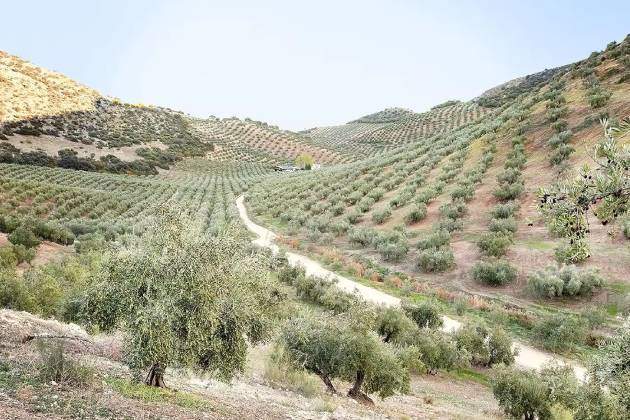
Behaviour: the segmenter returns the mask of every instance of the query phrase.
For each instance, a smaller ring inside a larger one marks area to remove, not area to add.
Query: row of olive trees
[[[285,363],[295,369],[303,369],[319,377],[331,393],[339,394],[334,381],[340,380],[352,383],[347,395],[361,402],[372,403],[369,393],[377,393],[382,399],[395,393],[409,391],[410,372],[424,372],[434,374],[441,370],[449,370],[470,365],[489,367],[499,363],[512,364],[515,356],[509,336],[499,328],[491,328],[481,324],[467,324],[452,336],[439,330],[443,323],[436,304],[429,302],[417,304],[406,303],[401,307],[378,307],[369,304],[356,295],[348,294],[337,288],[334,282],[309,277],[299,268],[284,267],[279,270],[279,279],[295,288],[299,298],[323,307],[327,313],[309,313],[294,317],[283,326],[278,343],[284,349],[281,353]]]

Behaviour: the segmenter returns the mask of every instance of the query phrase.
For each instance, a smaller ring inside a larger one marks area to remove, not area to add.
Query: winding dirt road
[[[354,281],[330,271],[317,262],[305,256],[287,251],[286,255],[290,265],[294,266],[298,265],[303,267],[308,275],[336,280],[338,287],[350,293],[357,293],[365,300],[379,305],[392,306],[399,306],[401,303],[400,299]],[[522,368],[538,369],[550,363],[555,362],[572,366],[577,377],[583,380],[586,374],[585,368],[575,363],[564,360],[519,342],[515,342],[513,346],[519,350],[516,359],[516,364]],[[249,217],[244,202],[244,195],[237,197],[236,203],[240,217],[248,230],[257,235],[257,239],[252,240],[255,245],[270,249],[275,253],[279,251],[279,247],[274,242],[277,236],[275,233],[255,223]],[[460,328],[463,323],[443,315],[444,325],[442,329],[446,332],[453,332]]]

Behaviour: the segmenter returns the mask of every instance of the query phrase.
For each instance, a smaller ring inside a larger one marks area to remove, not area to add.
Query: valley
[[[0,50],[0,412],[11,418],[324,418],[622,418],[630,412],[628,354],[630,298],[630,36],[582,60],[504,83],[469,101],[450,100],[423,112],[391,107],[339,125],[292,131],[247,118],[196,117],[167,108],[123,102]],[[516,395],[532,399],[515,409],[510,403]],[[291,171],[276,170],[289,163]]]

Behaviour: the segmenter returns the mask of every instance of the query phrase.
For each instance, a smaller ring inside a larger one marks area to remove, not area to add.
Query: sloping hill
[[[311,138],[314,143],[360,157],[374,156],[387,150],[391,150],[402,145],[417,142],[439,133],[446,133],[461,126],[476,121],[489,111],[473,102],[465,103],[450,101],[442,106],[437,106],[425,113],[415,113],[411,111],[399,108],[392,108],[362,117],[356,120],[340,126],[320,127],[308,130],[304,133]]]
[[[556,264],[556,248],[560,249],[563,241],[549,232],[538,210],[537,190],[560,179],[571,178],[583,164],[592,161],[592,148],[603,135],[599,120],[606,117],[615,126],[630,114],[630,38],[621,43],[612,43],[603,51],[573,65],[527,77],[484,94],[501,106],[489,111],[473,102],[445,106],[391,123],[350,123],[342,126],[311,130],[308,134],[319,141],[362,152],[361,146],[375,140],[389,145],[369,153],[375,156],[347,166],[279,180],[271,179],[252,188],[252,210],[286,235],[291,246],[317,253],[331,264],[357,268],[352,273],[366,282],[395,277],[394,283],[403,288],[424,287],[446,289],[455,296],[459,294],[481,296],[518,308],[534,318],[539,315],[538,303],[541,298],[532,291],[529,279],[537,270]],[[594,296],[544,301],[548,305],[578,311],[590,300],[608,302],[611,312],[623,307],[630,277],[630,253],[621,221],[614,225],[602,225],[593,218],[590,229],[593,248],[591,257],[575,270],[597,269],[606,280],[607,288],[595,288]],[[514,279],[496,287],[480,281],[478,262],[505,262],[514,269]],[[375,125],[373,130],[360,130],[363,125]],[[392,148],[407,141],[409,146]],[[619,141],[630,142],[626,135]]]
[[[302,153],[311,154],[319,164],[339,162],[349,159],[325,147],[311,144],[308,138],[264,123],[250,120],[208,118],[200,119],[167,108],[123,103],[116,99],[104,97],[94,90],[81,85],[62,75],[43,69],[14,56],[0,51],[0,141],[0,161],[120,173],[156,174],[156,167],[167,169],[180,159],[188,157],[204,157],[223,161],[240,160],[268,164],[291,161]]]

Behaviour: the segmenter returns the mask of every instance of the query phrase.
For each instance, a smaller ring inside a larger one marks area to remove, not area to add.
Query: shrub
[[[426,330],[419,334],[415,334],[405,343],[411,345],[418,349],[420,353],[420,360],[428,372],[432,374],[436,374],[438,370],[448,370],[468,366],[468,353],[457,348],[450,335],[444,333],[438,330]]]
[[[501,219],[492,219],[489,225],[489,231],[497,233],[505,234],[509,235],[517,231],[517,224],[515,219],[511,217],[507,218]]]
[[[541,319],[534,325],[533,330],[534,335],[537,340],[545,349],[558,352],[572,349],[575,344],[583,342],[585,335],[585,329],[583,323],[574,318],[561,315],[553,315]]]
[[[551,266],[541,270],[537,271],[529,277],[528,284],[529,289],[535,294],[540,297],[551,298],[565,296],[584,296],[591,295],[594,289],[604,286],[604,279],[597,272],[585,269],[581,270],[574,266],[565,266],[560,268]]]
[[[440,213],[443,217],[453,219],[459,219],[465,215],[467,210],[464,201],[457,200],[450,203],[444,204],[440,207]]]
[[[496,198],[503,201],[514,200],[519,197],[522,193],[524,189],[524,185],[520,182],[512,184],[505,184],[501,185],[494,190],[493,193]]]
[[[564,131],[567,130],[568,124],[569,123],[565,120],[559,120],[551,124],[551,126],[555,131],[559,133]]]
[[[423,250],[434,248],[440,248],[445,246],[450,243],[451,235],[448,231],[444,230],[437,230],[432,232],[427,235],[417,243],[417,248]]]
[[[364,246],[364,247],[370,245],[374,240],[377,234],[377,232],[370,228],[364,227],[356,227],[349,230],[348,234],[349,242],[354,243]]]
[[[472,275],[475,280],[491,286],[501,286],[509,283],[515,280],[517,275],[517,270],[506,261],[497,260],[499,261],[480,261],[475,264],[472,270]]]
[[[508,334],[502,329],[498,327],[491,328],[479,323],[468,323],[455,332],[454,338],[458,348],[466,350],[470,356],[472,364],[488,367],[501,363],[509,365],[514,363],[515,355],[512,349],[512,342]]]
[[[389,207],[387,207],[379,211],[375,211],[372,215],[372,219],[374,223],[381,224],[390,217],[391,217],[392,213]]]
[[[513,418],[531,420],[538,419],[542,420],[551,418],[551,402],[549,398],[547,387],[539,378],[536,372],[502,367],[494,371],[492,382],[493,393],[499,405],[507,415]]]
[[[451,192],[451,196],[452,200],[463,200],[467,202],[471,200],[474,196],[474,189],[473,185],[459,185]]]
[[[443,321],[436,304],[432,302],[425,302],[418,304],[403,303],[403,309],[406,315],[420,328],[425,328],[436,329],[442,327]]]
[[[506,219],[511,217],[515,214],[519,207],[518,203],[514,201],[509,202],[497,204],[491,211],[491,216],[495,219]]]
[[[413,206],[409,213],[405,217],[405,222],[408,224],[412,224],[417,222],[425,218],[427,214],[427,207],[425,203],[420,203]]]
[[[16,310],[32,311],[34,305],[27,289],[22,279],[18,278],[17,274],[14,270],[0,267],[0,307]]]
[[[554,165],[558,165],[568,158],[576,150],[568,144],[562,144],[557,148],[550,158],[550,162]]]
[[[369,197],[364,197],[358,202],[356,207],[360,212],[364,213],[368,212],[375,202],[375,200]]]
[[[400,261],[407,253],[409,249],[408,245],[406,240],[399,240],[395,241],[384,241],[380,242],[375,246],[380,255],[387,261],[393,262]]]
[[[477,244],[482,252],[486,255],[490,256],[499,257],[505,255],[509,247],[512,243],[512,239],[511,235],[501,234],[503,233],[487,232],[489,233],[484,233],[478,241]]]
[[[426,204],[438,195],[438,193],[434,188],[428,187],[422,190],[417,194],[416,198],[416,202],[419,203]]]
[[[346,233],[349,230],[350,226],[348,222],[342,220],[340,221],[334,222],[329,226],[329,230],[333,233],[339,236]]]
[[[11,268],[15,267],[18,263],[18,259],[13,250],[13,246],[4,246],[0,248],[0,269],[7,268]]]
[[[13,231],[8,237],[9,241],[15,245],[22,245],[28,248],[33,248],[39,245],[40,241],[31,230],[25,227],[21,226]]]
[[[453,253],[450,248],[442,247],[444,248],[432,248],[423,250],[420,254],[418,264],[421,269],[426,272],[443,272],[453,267],[455,262]]]
[[[498,175],[497,179],[500,184],[509,184],[519,182],[521,177],[521,171],[517,168],[508,168]]]
[[[346,215],[346,220],[347,220],[349,224],[356,224],[359,220],[361,216],[361,214],[356,210],[350,210]]]
[[[439,221],[435,227],[436,230],[441,230],[446,231],[450,233],[464,229],[463,228],[463,220],[458,219],[444,218]]]

